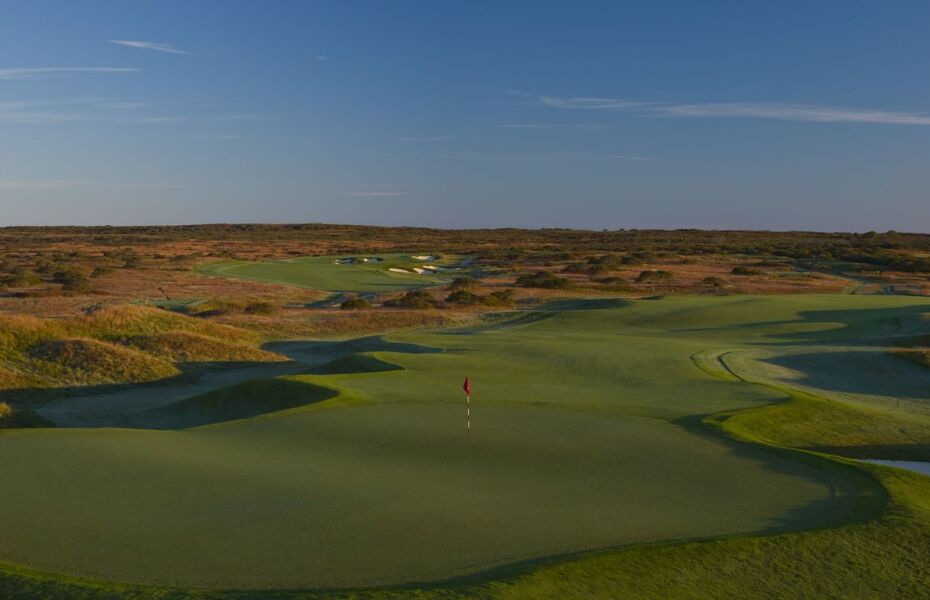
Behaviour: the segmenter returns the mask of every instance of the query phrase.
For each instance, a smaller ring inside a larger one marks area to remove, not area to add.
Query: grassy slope
[[[816,298],[807,301],[770,299],[729,301],[693,299],[638,303],[626,309],[578,313],[566,312],[532,326],[461,337],[442,335],[411,335],[404,338],[449,348],[444,355],[386,355],[408,367],[408,372],[339,378],[340,384],[364,395],[380,391],[379,400],[401,404],[426,392],[433,402],[446,402],[446,393],[436,397],[435,383],[455,376],[466,363],[483,407],[485,427],[504,426],[511,441],[517,432],[500,410],[515,403],[561,404],[595,413],[647,414],[667,419],[758,406],[784,396],[780,391],[708,378],[692,366],[688,357],[711,345],[736,346],[768,339],[807,338],[814,331],[822,338],[843,339],[874,332],[873,311],[909,311],[914,303],[903,299],[840,300]],[[740,538],[708,543],[636,548],[534,569],[523,575],[503,574],[497,582],[422,589],[420,596],[443,596],[457,592],[501,597],[623,595],[646,598],[759,596],[776,597],[916,597],[929,576],[920,562],[928,549],[927,481],[919,477],[877,467],[867,467],[884,485],[878,489],[871,478],[853,478],[865,503],[857,509],[861,516],[875,509],[867,500],[887,493],[891,497],[879,520],[816,532],[760,538]],[[845,404],[798,398],[771,408],[741,410],[711,424],[733,437],[771,443],[810,446],[820,439],[817,428],[799,434],[798,423],[836,421],[836,412],[848,409]],[[285,419],[267,418],[254,423],[208,429],[214,433],[230,429],[281,431],[284,425],[307,433],[297,421],[321,415],[301,411]],[[11,575],[6,584],[65,592],[83,589],[92,596],[94,588],[70,588],[61,581]],[[645,456],[660,452],[635,437],[637,431],[650,429],[638,425],[621,434],[626,447],[642,448]],[[379,451],[410,452],[396,437],[376,438]],[[799,308],[821,304],[826,312],[795,319]],[[654,479],[668,465],[647,463],[647,480]],[[713,473],[703,471],[697,489],[708,487]],[[601,460],[610,452],[594,444],[589,451]],[[586,351],[593,342],[606,345],[611,353]],[[587,459],[566,464],[566,473],[578,471]],[[527,390],[518,398],[502,392],[501,388]],[[578,442],[574,435],[570,444],[556,452],[560,457]],[[418,411],[403,415],[403,421],[423,418]],[[139,595],[161,595],[158,590],[136,589]],[[747,327],[763,314],[772,320]],[[687,397],[674,394],[676,387],[689,389]],[[375,418],[382,429],[389,411]],[[514,355],[519,348],[528,354],[522,362]],[[405,378],[403,385],[387,385],[398,376]],[[359,596],[386,596],[392,593],[377,591]],[[717,502],[703,507],[705,511],[724,507]],[[591,481],[610,479],[594,471]],[[740,518],[739,511],[724,511],[729,518]],[[533,462],[537,466],[539,448],[532,448]],[[360,440],[371,439],[373,430],[359,436]],[[426,423],[430,431],[443,421]],[[578,429],[590,432],[593,421]],[[566,427],[562,412],[558,428]],[[614,500],[618,490],[606,490]],[[617,395],[618,389],[636,392]],[[663,447],[679,443],[665,440]]]
[[[424,275],[390,272],[389,267],[409,269],[427,264],[404,254],[377,254],[384,262],[369,263],[334,264],[334,256],[306,257],[265,262],[227,261],[208,263],[197,268],[201,273],[215,276],[230,277],[282,284],[305,288],[341,292],[387,292],[448,283],[452,277],[448,274]],[[429,264],[442,265],[454,262],[449,259],[443,259]]]
[[[13,399],[27,399],[39,389],[153,381],[178,375],[180,371],[175,363],[268,361],[281,360],[280,356],[258,349],[259,338],[252,332],[140,306],[109,306],[76,319],[44,320],[28,317],[9,317],[0,321],[0,388]]]

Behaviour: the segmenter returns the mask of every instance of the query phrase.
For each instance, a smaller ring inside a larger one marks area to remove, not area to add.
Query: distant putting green
[[[853,510],[858,488],[834,469],[705,435],[692,425],[696,416],[768,405],[785,397],[775,390],[714,374],[720,352],[781,351],[790,347],[852,347],[907,333],[930,308],[922,298],[849,296],[673,299],[577,302],[480,330],[404,333],[386,341],[280,344],[277,348],[311,364],[321,374],[292,376],[267,392],[288,397],[274,406],[294,406],[293,395],[306,385],[306,405],[262,416],[174,431],[103,428],[13,431],[0,434],[4,510],[0,512],[0,560],[43,570],[100,579],[222,589],[342,588],[447,579],[517,562],[637,543],[804,529],[838,524]],[[231,417],[250,413],[234,403],[260,402],[255,387],[203,395],[203,411],[197,412],[198,399],[168,404],[158,411],[160,427],[177,406],[177,428],[199,423],[190,416],[229,409]],[[466,440],[461,380],[467,374],[473,385],[473,432]],[[770,379],[786,372],[769,373],[754,354],[739,367]],[[903,363],[910,376],[921,377],[919,367]]]
[[[368,293],[396,291],[426,286],[447,284],[458,274],[467,274],[467,270],[457,267],[461,262],[460,257],[447,257],[436,259],[429,255],[391,254],[371,254],[373,255],[304,257],[260,262],[244,261],[226,261],[207,263],[197,268],[199,272],[206,275],[237,278],[326,291]]]

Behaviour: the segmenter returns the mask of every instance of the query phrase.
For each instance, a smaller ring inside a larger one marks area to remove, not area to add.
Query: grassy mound
[[[137,305],[115,305],[104,307],[69,323],[73,329],[86,331],[88,336],[111,340],[119,340],[129,337],[151,336],[170,331],[182,331],[222,339],[229,342],[257,344],[260,340],[258,335],[238,328],[189,317],[184,315],[150,307]]]
[[[175,362],[204,362],[208,361],[227,362],[258,362],[284,360],[282,356],[250,346],[200,334],[182,331],[170,331],[168,332],[130,338],[126,341],[128,345],[151,354],[164,357]]]
[[[41,395],[39,389],[147,382],[177,375],[180,371],[174,363],[203,362],[232,363],[277,361],[285,358],[259,349],[260,338],[251,332],[149,307],[132,305],[117,305],[105,307],[75,318],[55,320],[16,316],[0,320],[0,392],[6,391],[6,395],[19,393],[23,396]]]
[[[146,420],[162,428],[186,428],[246,418],[305,405],[335,397],[338,393],[331,389],[316,385],[298,377],[282,377],[271,379],[249,381],[190,398],[153,410],[146,415]]]
[[[930,420],[919,416],[902,414],[889,410],[856,406],[820,398],[801,392],[790,392],[790,401],[767,406],[751,411],[737,414],[730,418],[731,425],[775,445],[823,451],[851,457],[922,460],[930,460]]]
[[[91,339],[75,338],[49,340],[36,344],[28,353],[33,360],[35,370],[52,376],[58,382],[81,385],[87,384],[130,382],[145,382],[173,376],[179,374],[179,370],[168,361],[135,349]]]
[[[0,390],[4,390],[28,388],[33,386],[37,383],[33,378],[21,373],[12,371],[4,368],[0,365]]]

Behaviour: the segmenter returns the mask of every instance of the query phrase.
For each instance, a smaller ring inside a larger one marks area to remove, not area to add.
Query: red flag
[[[463,384],[463,389],[467,396],[470,396],[470,392],[471,390],[469,382],[468,377],[466,377]]]

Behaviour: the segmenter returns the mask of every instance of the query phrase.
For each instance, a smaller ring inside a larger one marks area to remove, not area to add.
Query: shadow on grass
[[[328,362],[350,355],[369,352],[391,352],[413,354],[442,353],[444,349],[410,343],[389,341],[382,336],[367,336],[365,337],[341,341],[290,341],[272,342],[264,345],[262,349],[286,356],[292,360],[306,364],[310,368],[318,368]]]
[[[788,382],[826,391],[900,398],[930,400],[930,369],[910,362],[881,350],[839,350],[835,351],[792,353],[757,359],[759,362],[790,370],[801,375]]]
[[[491,332],[529,325],[555,317],[564,312],[604,310],[621,308],[633,304],[627,300],[612,298],[602,299],[569,299],[550,302],[530,310],[520,310],[496,313],[493,321],[486,321],[478,325],[437,332],[441,335],[473,335],[486,332]]]
[[[758,329],[765,340],[753,343],[770,346],[787,345],[833,345],[848,346],[887,345],[889,341],[899,341],[922,334],[930,333],[930,323],[922,318],[930,313],[930,305],[917,305],[885,308],[820,310],[800,311],[798,319],[780,320],[762,320],[719,327],[675,329],[672,333],[704,333],[753,330]],[[813,325],[833,325],[834,327],[812,331],[799,331],[766,333],[764,329],[791,326],[808,326]]]
[[[280,376],[312,373],[322,375],[380,372],[403,369],[397,365],[367,354],[368,352],[437,353],[444,350],[414,344],[388,341],[379,335],[339,342],[280,342],[267,345],[272,350],[293,359],[286,362],[207,362],[180,364],[181,374],[147,383],[21,388],[0,391],[0,400],[36,413],[41,419],[22,421],[25,425],[92,428],[111,427],[162,429],[180,429],[248,418],[310,404],[335,397],[339,392],[325,386]]]

